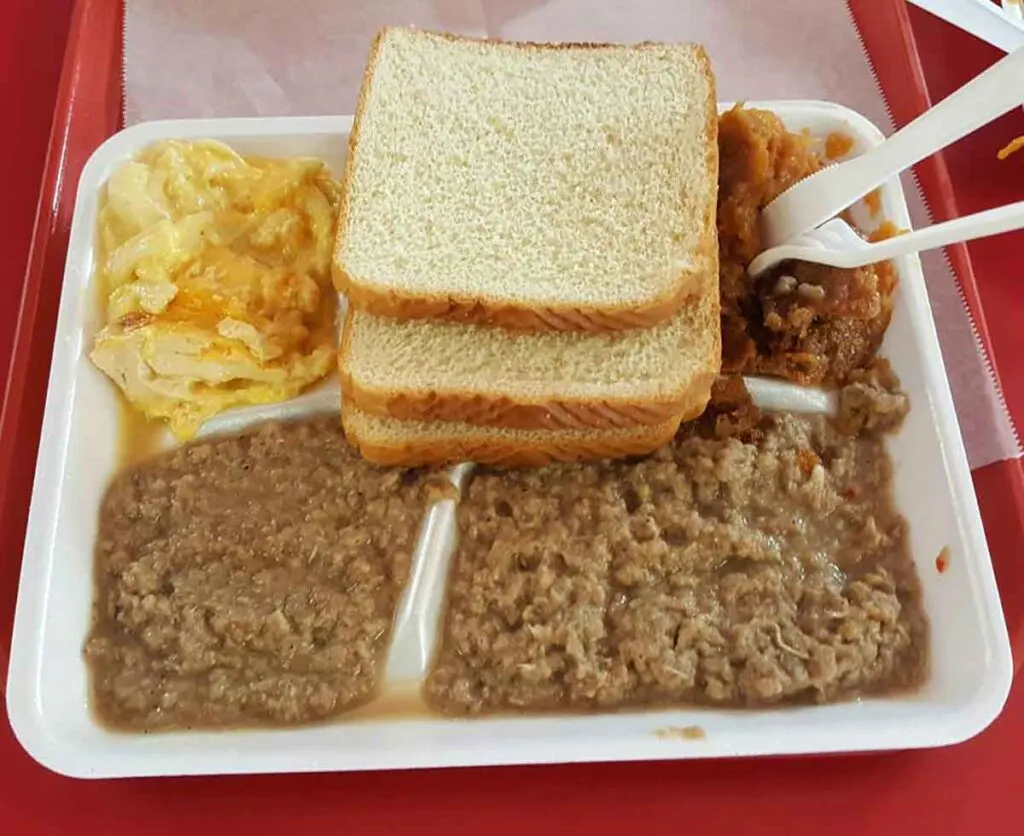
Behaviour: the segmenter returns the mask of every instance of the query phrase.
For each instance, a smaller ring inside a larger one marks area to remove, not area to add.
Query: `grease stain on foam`
[[[133,467],[172,447],[174,442],[172,434],[164,422],[151,420],[130,405],[123,397],[119,396],[118,414],[117,419],[118,429],[116,451],[116,472]]]
[[[436,718],[438,715],[430,710],[423,697],[420,683],[401,683],[386,686],[373,699],[336,718],[343,722],[408,720]]]
[[[688,725],[686,726],[670,726],[659,729],[655,731],[655,735],[658,739],[665,740],[695,741],[707,739],[707,734],[703,727],[696,725]]]

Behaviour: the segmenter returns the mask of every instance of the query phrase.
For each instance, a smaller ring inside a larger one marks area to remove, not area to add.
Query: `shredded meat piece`
[[[899,387],[899,382],[888,360],[879,358],[868,368],[854,371],[850,377],[849,383],[840,390],[840,401],[837,428],[850,435],[866,433],[895,432],[901,425],[909,411],[909,400]]]

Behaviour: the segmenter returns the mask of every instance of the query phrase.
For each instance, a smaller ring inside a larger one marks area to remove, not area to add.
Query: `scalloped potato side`
[[[228,147],[212,140],[167,140],[155,144],[114,172],[107,184],[99,219],[99,252],[97,274],[106,308],[106,324],[96,336],[90,357],[121,389],[130,404],[151,419],[166,420],[177,437],[188,440],[209,417],[232,407],[289,400],[334,370],[337,298],[329,276],[340,189],[323,162],[308,158],[283,159],[243,158]]]

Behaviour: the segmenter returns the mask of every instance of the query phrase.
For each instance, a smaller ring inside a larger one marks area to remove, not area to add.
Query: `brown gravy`
[[[687,428],[674,443],[639,463],[607,462],[515,472],[481,472],[474,478],[459,509],[460,545],[453,566],[443,638],[426,690],[431,706],[450,714],[608,709],[621,706],[688,704],[745,707],[828,701],[911,688],[923,682],[928,666],[927,628],[918,579],[908,550],[906,524],[893,503],[891,464],[879,433],[895,427],[906,410],[906,397],[876,387],[876,403],[887,420],[871,424],[868,385],[861,381],[853,398],[844,391],[844,413],[835,423],[821,416],[747,415],[746,441],[727,431],[708,438]],[[843,426],[857,428],[858,435],[844,435]]]
[[[158,456],[115,477],[102,504],[96,553],[94,622],[85,647],[96,715],[107,726],[139,730],[297,724],[325,720],[374,698],[394,610],[407,576],[416,535],[428,503],[421,473],[369,466],[345,443],[336,415],[288,423],[270,423],[242,435],[199,442]]]

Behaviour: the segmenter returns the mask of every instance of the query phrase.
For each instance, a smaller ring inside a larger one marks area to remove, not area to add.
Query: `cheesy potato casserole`
[[[108,182],[100,214],[98,274],[106,320],[95,339],[90,359],[119,386],[130,403],[150,419],[164,419],[180,439],[192,438],[206,419],[230,407],[289,400],[332,370],[335,356],[337,297],[330,280],[330,262],[340,189],[320,160],[244,158],[219,142],[170,140],[158,143],[116,170]]]

